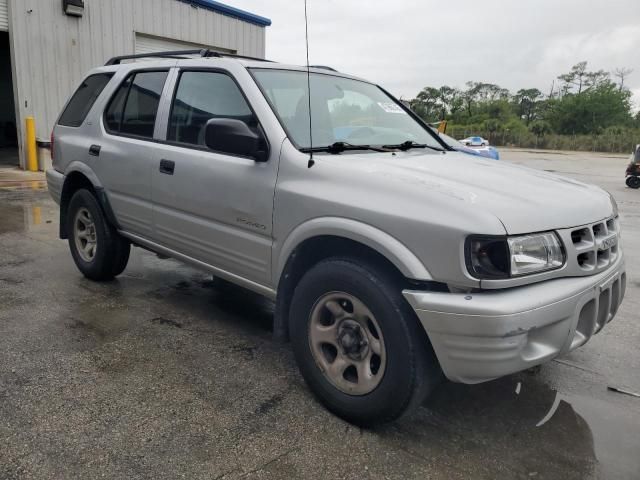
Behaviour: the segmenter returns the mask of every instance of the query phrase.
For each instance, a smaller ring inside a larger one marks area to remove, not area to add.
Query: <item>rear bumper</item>
[[[529,368],[566,353],[584,344],[613,318],[623,298],[626,285],[626,277],[623,257],[621,254],[615,264],[605,271],[593,276],[555,279],[531,285],[502,290],[467,294],[428,292],[406,290],[402,293],[415,310],[431,341],[444,373],[450,380],[463,383],[479,383]]]
[[[46,169],[46,178],[49,192],[54,201],[58,204],[60,204],[61,198],[62,189],[64,182],[65,176],[61,173],[53,169]]]

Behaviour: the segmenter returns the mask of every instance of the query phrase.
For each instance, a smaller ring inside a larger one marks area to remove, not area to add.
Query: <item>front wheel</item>
[[[109,280],[123,272],[128,262],[130,251],[130,243],[118,234],[116,230],[107,220],[96,198],[89,190],[81,189],[73,194],[68,207],[66,222],[70,250],[75,263],[78,268],[87,278],[98,281]]]
[[[441,379],[441,372],[427,336],[411,308],[401,295],[400,287],[393,278],[374,266],[358,263],[348,259],[328,259],[314,266],[303,276],[293,295],[290,314],[290,329],[294,352],[302,374],[311,389],[328,409],[346,420],[359,425],[368,426],[391,421],[419,406]]]
[[[640,188],[640,177],[636,176],[628,176],[626,180],[626,185],[631,188],[636,189]]]

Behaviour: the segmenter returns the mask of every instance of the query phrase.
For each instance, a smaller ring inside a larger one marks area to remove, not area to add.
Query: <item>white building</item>
[[[0,0],[0,163],[19,162],[21,166],[25,165],[24,144],[24,119],[29,116],[35,117],[37,139],[47,141],[53,125],[63,105],[89,69],[103,64],[113,56],[156,51],[206,48],[249,56],[263,58],[265,53],[265,28],[272,23],[269,19],[211,0]]]

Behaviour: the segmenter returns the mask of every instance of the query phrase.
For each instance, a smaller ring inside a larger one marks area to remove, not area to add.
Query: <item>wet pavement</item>
[[[583,154],[575,155],[503,151],[504,159],[600,184],[614,194],[620,206],[629,277],[627,296],[615,320],[581,349],[540,368],[477,386],[444,384],[415,415],[374,430],[361,430],[335,418],[316,402],[299,376],[289,346],[271,340],[272,304],[257,295],[221,282],[172,260],[162,260],[136,247],[126,272],[112,283],[93,283],[83,278],[73,265],[66,243],[57,239],[58,211],[49,197],[41,175],[0,171],[0,479],[29,478],[250,478],[615,479],[640,479],[640,398],[606,390],[609,385],[640,393],[640,322],[638,318],[640,281],[634,272],[640,271],[640,192],[624,188],[625,158]]]

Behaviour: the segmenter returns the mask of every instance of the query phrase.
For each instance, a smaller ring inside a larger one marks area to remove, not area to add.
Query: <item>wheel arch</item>
[[[295,287],[302,276],[310,267],[324,259],[332,257],[347,257],[361,260],[373,265],[398,279],[399,288],[412,283],[436,284],[426,268],[403,244],[390,235],[372,226],[343,218],[328,219],[324,218],[312,220],[295,229],[287,238],[279,252],[274,270],[275,275],[274,282],[277,286],[276,307],[274,322],[274,336],[285,341],[288,337],[289,304]]]
[[[101,206],[108,221],[117,228],[118,225],[104,188],[93,171],[86,165],[80,162],[72,162],[65,171],[65,179],[62,187],[60,201],[60,211],[59,236],[62,240],[68,238],[68,232],[66,232],[66,219],[69,202],[75,192],[79,189],[84,188],[92,192]]]

